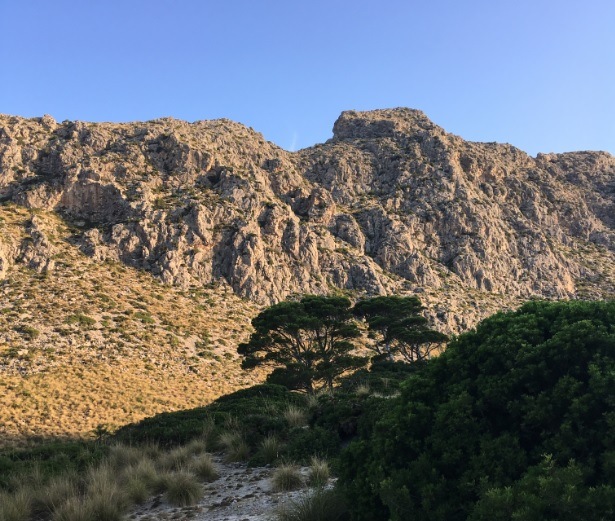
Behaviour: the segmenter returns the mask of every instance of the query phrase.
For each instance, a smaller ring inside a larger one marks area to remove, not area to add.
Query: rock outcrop
[[[74,243],[95,259],[112,259],[149,271],[167,283],[185,286],[225,283],[238,295],[266,305],[297,293],[327,293],[336,289],[368,293],[420,293],[447,330],[466,328],[487,314],[527,298],[598,298],[615,296],[615,158],[604,151],[540,155],[536,159],[509,145],[467,142],[435,125],[419,110],[397,109],[366,112],[344,112],[335,123],[332,140],[291,154],[268,142],[257,132],[227,120],[186,122],[170,119],[125,124],[69,122],[57,123],[48,116],[32,120],[0,115],[0,198],[28,207],[59,212],[74,228]],[[44,234],[33,219],[30,241],[14,251],[0,247],[0,277],[10,262],[21,261],[38,270],[53,270],[52,253],[46,250]]]

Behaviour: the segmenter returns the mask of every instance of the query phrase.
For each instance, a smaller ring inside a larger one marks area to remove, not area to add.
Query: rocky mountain
[[[227,120],[190,123],[169,119],[127,124],[68,122],[58,123],[48,116],[29,120],[5,116],[0,119],[0,194],[3,199],[31,209],[51,210],[79,228],[72,239],[85,253],[97,260],[112,259],[150,272],[164,282],[180,286],[220,283],[229,285],[237,295],[264,305],[297,293],[326,293],[336,288],[371,293],[397,292],[424,293],[429,301],[444,303],[439,318],[451,329],[469,326],[482,316],[483,301],[496,301],[496,307],[512,299],[594,297],[613,295],[615,158],[607,153],[591,152],[530,156],[509,145],[468,142],[441,129],[418,110],[396,109],[367,112],[344,112],[334,124],[333,138],[324,144],[293,153],[282,150],[251,129]],[[41,268],[41,260],[28,253],[20,257]],[[4,255],[5,266],[16,260],[15,255]],[[463,305],[477,309],[461,316]]]
[[[126,343],[146,350],[153,341],[170,356],[180,344],[183,354],[175,361],[185,369],[195,358],[194,346],[204,341],[197,325],[164,324],[192,314],[208,321],[210,334],[222,340],[229,327],[229,301],[237,317],[236,339],[229,339],[228,357],[232,359],[233,343],[247,332],[249,318],[259,306],[282,300],[294,294],[346,291],[353,295],[390,293],[419,294],[439,327],[448,332],[466,329],[488,314],[530,298],[613,298],[615,294],[615,157],[603,152],[528,155],[509,145],[469,142],[444,131],[417,110],[396,109],[343,113],[335,123],[332,140],[297,152],[288,152],[265,140],[260,133],[228,120],[186,122],[168,118],[142,123],[89,123],[0,116],[0,271],[5,327],[0,336],[4,374],[41,375],[50,369],[30,352],[58,345],[80,345],[103,350],[122,319],[99,303],[110,297],[128,315],[153,316],[148,337]],[[86,334],[67,329],[66,319],[89,307]],[[167,339],[168,327],[186,330],[173,343]],[[63,307],[52,304],[65,291],[74,300]],[[50,300],[37,305],[38,294],[46,294]],[[89,429],[96,418],[90,417],[81,430]],[[41,333],[29,338],[28,326]]]

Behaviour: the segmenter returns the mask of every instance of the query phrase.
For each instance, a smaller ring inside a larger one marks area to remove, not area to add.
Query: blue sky
[[[0,0],[0,113],[33,116],[49,113],[58,120],[129,121],[171,116],[191,121],[224,117],[245,123],[286,149],[300,148],[329,139],[334,121],[343,109],[363,110],[402,106],[420,109],[444,129],[471,140],[508,142],[530,153],[581,150],[605,150],[615,153],[615,3],[611,0],[406,0],[303,1],[253,0]]]

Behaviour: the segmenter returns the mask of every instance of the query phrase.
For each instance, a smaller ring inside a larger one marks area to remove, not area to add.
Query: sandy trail
[[[132,521],[144,521],[171,520],[176,521],[190,520],[195,521],[274,521],[276,510],[308,493],[310,489],[306,487],[299,490],[288,492],[273,492],[271,481],[272,467],[262,467],[250,468],[244,463],[225,463],[221,455],[212,455],[219,473],[219,479],[204,485],[204,494],[198,504],[188,507],[175,507],[166,502],[163,495],[158,495],[134,510],[129,517]],[[302,467],[301,471],[305,478],[308,473],[308,467]]]

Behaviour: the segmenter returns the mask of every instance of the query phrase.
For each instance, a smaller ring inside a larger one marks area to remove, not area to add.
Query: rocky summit
[[[462,331],[496,310],[512,307],[529,298],[613,298],[615,294],[615,158],[606,152],[580,152],[531,156],[507,144],[468,142],[443,130],[415,109],[342,112],[327,143],[290,153],[265,140],[258,132],[229,120],[186,122],[168,118],[140,123],[92,123],[0,116],[0,195],[3,220],[0,229],[0,278],[5,279],[5,294],[20,295],[18,287],[6,291],[18,271],[38,275],[29,282],[42,287],[70,275],[66,257],[79,264],[84,281],[94,268],[103,281],[110,265],[130,271],[133,282],[146,273],[149,287],[160,283],[181,292],[186,311],[199,305],[196,289],[207,288],[209,303],[232,299],[237,313],[304,293],[325,294],[341,290],[356,296],[367,294],[419,294],[437,326],[448,333]],[[5,328],[0,337],[15,353],[17,339],[28,335],[27,325],[36,322],[36,306],[29,312],[13,318],[25,321],[17,332]],[[102,335],[110,320],[101,310],[96,329]],[[41,335],[30,334],[30,342],[52,341],[41,325]],[[185,349],[203,342],[195,331]],[[224,327],[211,324],[212,330],[221,341]],[[247,331],[248,317],[237,331],[238,339]],[[114,292],[112,280],[98,286]],[[32,364],[17,364],[24,375]]]
[[[164,282],[178,286],[226,284],[239,296],[265,305],[298,293],[328,293],[337,289],[369,293],[419,293],[439,307],[438,319],[449,329],[466,328],[492,309],[523,298],[612,297],[614,289],[615,158],[604,152],[529,155],[509,145],[468,142],[441,129],[418,110],[394,109],[365,112],[345,111],[334,124],[332,140],[292,154],[266,141],[260,133],[228,120],[185,122],[168,118],[142,123],[57,123],[49,116],[36,119],[0,117],[0,196],[26,208],[53,211],[77,228],[72,240],[86,254],[96,260],[112,259],[150,272]],[[24,262],[39,270],[54,271],[45,236],[34,222],[30,240],[16,248],[2,248],[2,273],[14,262]]]

